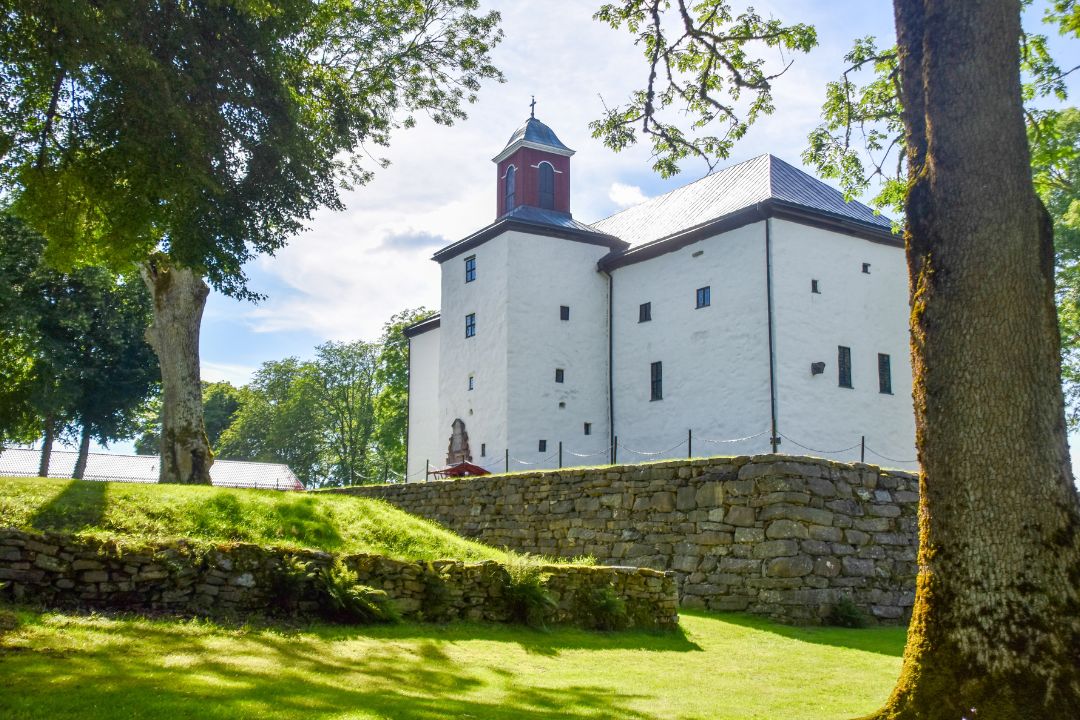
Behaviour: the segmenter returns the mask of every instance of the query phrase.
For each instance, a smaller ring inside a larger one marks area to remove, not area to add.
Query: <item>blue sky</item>
[[[485,0],[483,6],[501,11],[506,38],[493,56],[506,75],[506,83],[485,85],[467,120],[447,129],[421,118],[416,127],[395,134],[392,147],[376,154],[392,161],[369,185],[344,194],[344,212],[319,212],[309,227],[274,258],[261,258],[248,265],[252,289],[269,297],[258,305],[237,302],[214,293],[204,315],[201,348],[204,379],[244,383],[262,362],[290,356],[310,357],[316,344],[330,340],[375,339],[391,314],[407,307],[438,307],[438,273],[431,252],[493,221],[495,211],[494,166],[490,160],[528,115],[530,95],[537,96],[536,116],[552,127],[564,143],[577,151],[571,166],[573,216],[589,223],[626,206],[697,179],[707,170],[701,161],[686,162],[681,175],[666,181],[651,172],[648,149],[642,146],[616,155],[591,138],[586,124],[600,115],[604,102],[616,105],[645,80],[646,65],[626,31],[617,31],[590,19],[600,0]],[[808,131],[818,123],[825,85],[843,70],[842,58],[855,38],[873,34],[889,45],[893,39],[892,3],[884,0],[840,1],[773,0],[753,3],[760,14],[816,25],[820,45],[807,56],[797,56],[793,65],[774,85],[775,113],[757,123],[737,146],[727,165],[768,152],[800,167]],[[1062,66],[1080,63],[1080,44],[1053,40]],[[1037,8],[1028,24],[1042,15]],[[1070,90],[1080,92],[1074,79]]]

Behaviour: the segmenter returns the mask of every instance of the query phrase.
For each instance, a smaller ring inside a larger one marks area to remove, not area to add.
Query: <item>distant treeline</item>
[[[217,459],[286,463],[306,487],[339,486],[399,480],[405,469],[408,378],[407,340],[403,328],[432,313],[421,308],[397,313],[387,323],[380,341],[328,342],[317,347],[314,359],[304,361],[294,357],[264,363],[249,384],[239,387],[227,382],[203,383],[203,406],[208,439]],[[139,454],[158,453],[160,402],[157,398],[144,409],[143,431],[135,443]]]

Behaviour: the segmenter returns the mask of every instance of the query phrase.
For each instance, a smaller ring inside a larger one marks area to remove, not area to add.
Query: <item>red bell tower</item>
[[[504,149],[493,159],[497,167],[497,219],[519,208],[526,207],[570,215],[570,158],[575,152],[563,144],[550,128],[535,118],[535,98],[531,104],[530,117],[511,137]]]

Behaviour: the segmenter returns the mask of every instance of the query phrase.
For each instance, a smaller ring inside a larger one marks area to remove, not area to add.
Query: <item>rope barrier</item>
[[[609,454],[610,450],[606,448],[598,452],[586,454],[582,454],[567,450],[564,450],[564,452],[575,457],[584,458],[594,457]]]
[[[849,451],[860,447],[862,443],[857,443],[854,445],[847,448],[836,450],[821,450],[804,445],[782,434],[779,434],[782,438],[801,448],[814,452],[826,454],[837,454]]]
[[[666,450],[654,452],[638,451],[630,448],[620,443],[619,442],[618,447],[635,454],[645,456],[656,456],[665,454],[686,444],[687,440],[684,440]]]
[[[695,440],[701,440],[701,441],[713,444],[722,444],[742,442],[760,437],[768,433],[769,429],[767,429],[753,435],[729,440],[717,440],[706,438],[695,438]]]
[[[885,460],[892,462],[913,464],[918,462],[918,459],[906,460],[902,460],[889,457],[871,449],[869,446],[866,446],[866,450],[876,456]]]

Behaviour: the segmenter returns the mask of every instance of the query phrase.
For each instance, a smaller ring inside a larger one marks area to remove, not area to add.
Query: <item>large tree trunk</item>
[[[91,436],[91,428],[88,424],[83,426],[77,460],[72,475],[72,479],[83,479],[87,465]]]
[[[204,427],[200,379],[199,336],[202,315],[209,289],[201,277],[187,268],[168,265],[163,259],[157,258],[144,264],[141,269],[142,276],[153,297],[154,320],[147,332],[147,339],[158,357],[162,376],[162,398],[160,483],[211,484],[209,472],[213,459]]]
[[[49,470],[51,462],[51,455],[55,438],[55,421],[50,417],[46,419],[44,426],[44,435],[40,457],[38,477],[48,477]]]
[[[873,717],[956,720],[1075,719],[1080,711],[1080,507],[1069,463],[1059,370],[1058,333],[1053,294],[1053,249],[1049,221],[1034,192],[1022,112],[1018,65],[1020,0],[895,0],[903,102],[911,178],[907,200],[907,243],[912,295],[912,347],[918,452],[921,464],[920,563],[916,600],[901,677],[886,707]]]

